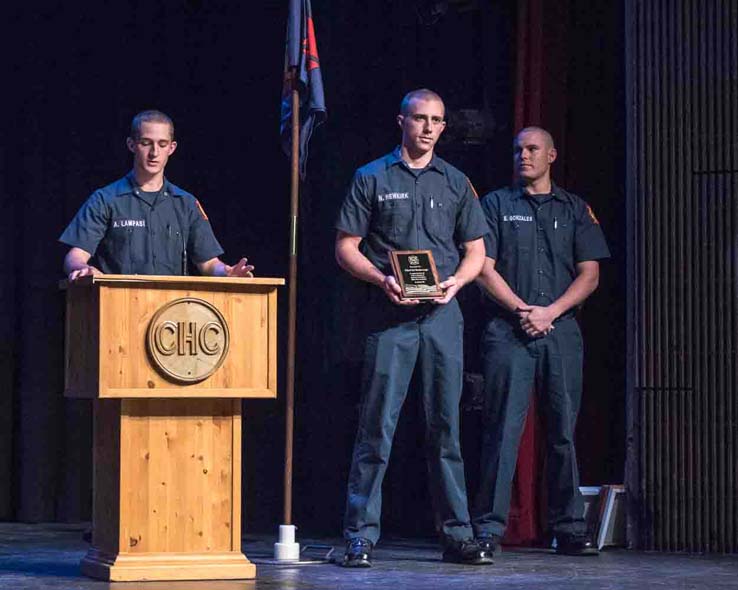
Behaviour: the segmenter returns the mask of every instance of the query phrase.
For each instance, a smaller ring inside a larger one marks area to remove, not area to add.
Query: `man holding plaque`
[[[551,134],[534,126],[521,130],[514,142],[514,162],[519,181],[518,185],[492,192],[481,200],[491,230],[485,238],[486,260],[478,281],[490,296],[482,344],[485,385],[484,431],[481,464],[481,484],[474,507],[474,526],[481,546],[493,552],[504,534],[510,505],[511,486],[516,467],[518,447],[532,392],[536,386],[546,419],[548,526],[557,539],[557,552],[572,555],[594,555],[598,551],[587,534],[574,445],[574,429],[582,392],[582,336],[574,313],[598,285],[600,260],[610,256],[602,231],[592,209],[579,197],[553,184],[550,169],[557,156]]]
[[[445,127],[445,105],[439,96],[428,89],[412,91],[403,99],[397,121],[402,133],[401,145],[391,153],[357,170],[337,220],[336,259],[342,268],[369,286],[369,304],[364,312],[370,324],[364,355],[362,381],[362,406],[349,477],[344,529],[347,547],[343,563],[345,567],[370,567],[372,550],[380,535],[381,489],[396,426],[414,369],[419,368],[426,422],[429,477],[446,562],[487,565],[492,559],[475,542],[469,516],[459,438],[459,404],[462,386],[463,320],[455,296],[459,289],[477,276],[484,261],[483,235],[488,231],[473,188],[466,176],[434,154],[434,147]]]

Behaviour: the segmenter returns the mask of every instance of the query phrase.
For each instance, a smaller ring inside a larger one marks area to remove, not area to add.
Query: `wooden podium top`
[[[95,284],[152,283],[178,285],[186,284],[199,285],[217,284],[224,285],[259,285],[280,286],[285,284],[285,280],[281,278],[257,277],[250,278],[230,277],[194,276],[144,275],[126,275],[104,274],[96,276],[85,276],[72,283],[66,280],[60,281],[60,287],[65,288],[72,286],[87,286]]]

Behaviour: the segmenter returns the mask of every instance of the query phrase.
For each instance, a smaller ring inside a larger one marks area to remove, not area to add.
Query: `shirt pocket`
[[[496,268],[513,290],[524,298],[527,296],[528,275],[532,264],[532,257],[531,242],[533,238],[531,232],[535,231],[534,221],[503,221],[499,232],[498,257],[496,263]]]
[[[519,260],[529,261],[531,250],[531,234],[534,230],[533,222],[519,221],[506,221],[500,231],[500,237],[498,247],[498,259],[508,261],[513,264],[517,264]]]
[[[379,204],[377,226],[378,230],[389,240],[395,243],[397,247],[404,248],[407,246],[402,244],[408,235],[409,230],[411,226],[413,215],[412,203],[410,199],[397,199],[385,201]]]
[[[570,258],[573,254],[573,236],[575,229],[574,221],[571,219],[566,219],[555,220],[554,225],[553,246],[556,254],[561,257]]]
[[[166,241],[162,242],[166,245],[165,251],[166,255],[166,263],[173,268],[182,270],[184,254],[187,250],[186,242],[179,228],[168,226],[166,230]]]
[[[423,212],[424,225],[428,234],[440,237],[453,236],[455,230],[456,224],[455,208],[453,202],[444,197],[430,196],[424,197]]]
[[[107,253],[106,258],[113,271],[122,274],[130,274],[132,265],[131,253],[134,228],[130,227],[118,227],[110,230],[107,246]]]

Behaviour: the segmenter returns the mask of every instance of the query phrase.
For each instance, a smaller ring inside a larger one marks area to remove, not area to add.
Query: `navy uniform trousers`
[[[512,482],[516,468],[518,449],[532,393],[537,389],[546,421],[546,474],[548,485],[548,525],[554,533],[584,533],[583,507],[574,442],[574,428],[581,401],[583,348],[580,329],[574,317],[564,318],[556,322],[554,331],[542,338],[529,338],[522,330],[516,320],[500,317],[488,322],[482,338],[485,386],[484,430],[481,463],[481,486],[474,504],[473,520],[475,531],[479,534],[504,536],[509,512]]]
[[[462,385],[463,355],[463,320],[457,301],[453,300],[446,305],[421,304],[426,313],[418,313],[397,307],[391,310],[389,300],[372,308],[386,311],[385,319],[369,333],[364,354],[362,403],[349,478],[347,502],[344,520],[344,535],[347,539],[362,537],[376,543],[380,536],[381,488],[390,455],[393,437],[414,369],[418,365],[426,427],[426,450],[431,491],[438,525],[444,537],[459,540],[472,537],[459,439],[459,407]]]

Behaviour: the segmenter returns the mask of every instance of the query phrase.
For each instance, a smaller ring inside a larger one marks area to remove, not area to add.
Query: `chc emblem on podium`
[[[227,323],[218,309],[210,303],[201,299],[188,297],[171,301],[158,310],[150,322],[147,333],[148,351],[155,367],[162,372],[165,377],[181,382],[192,383],[204,380],[216,371],[226,357],[229,346],[229,333]]]

